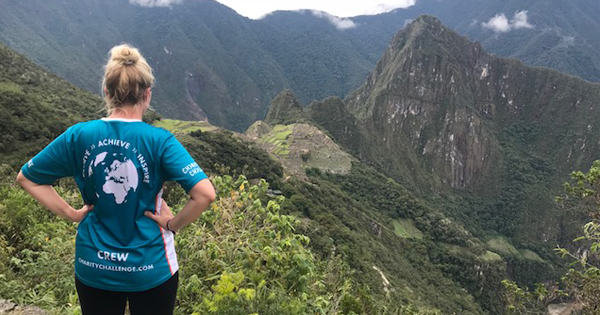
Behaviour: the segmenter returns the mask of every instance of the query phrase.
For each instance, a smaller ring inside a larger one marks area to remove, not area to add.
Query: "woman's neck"
[[[108,117],[109,118],[131,119],[138,120],[142,120],[142,119],[144,112],[144,107],[142,106],[126,105],[114,110]]]

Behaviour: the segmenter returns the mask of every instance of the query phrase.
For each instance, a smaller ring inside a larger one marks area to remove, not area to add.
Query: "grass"
[[[4,93],[15,93],[19,94],[23,93],[22,88],[18,85],[14,83],[10,82],[0,82],[0,91]]]
[[[541,262],[545,262],[538,254],[530,250],[525,249],[523,250],[519,250],[519,252],[522,258],[529,260],[537,261]]]
[[[287,156],[290,152],[289,148],[290,144],[287,140],[293,131],[294,125],[286,125],[288,126],[281,125],[277,125],[273,127],[271,132],[261,137],[259,140],[273,145],[277,148],[272,152],[279,156]]]
[[[531,250],[525,249],[518,249],[513,246],[508,240],[502,237],[496,237],[491,239],[486,243],[489,249],[493,252],[498,253],[503,256],[512,256],[517,257],[521,259],[541,262],[545,262],[538,254]]]
[[[153,125],[157,127],[163,128],[173,133],[189,133],[200,130],[204,132],[209,131],[214,131],[218,129],[218,128],[205,121],[185,121],[170,119],[161,119],[160,121],[156,121]]]
[[[489,262],[498,261],[502,261],[502,257],[496,253],[493,252],[488,250],[485,254],[478,256],[478,258],[484,261]]]
[[[405,238],[412,238],[421,239],[423,236],[422,232],[417,228],[414,225],[413,221],[410,219],[399,219],[393,221],[393,225],[395,233],[400,237]]]
[[[502,255],[508,255],[519,256],[519,251],[507,240],[503,237],[498,237],[491,239],[486,243],[489,249],[494,252],[498,253]]]

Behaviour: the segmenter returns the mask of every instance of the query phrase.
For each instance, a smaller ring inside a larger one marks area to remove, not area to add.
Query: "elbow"
[[[211,190],[206,192],[204,196],[208,200],[209,204],[215,201],[216,197],[216,193],[214,189],[215,188],[211,189]]]
[[[189,192],[192,199],[197,201],[202,200],[209,204],[213,202],[216,198],[216,193],[214,188],[211,182],[207,179],[201,181],[195,186]]]
[[[23,187],[27,180],[27,179],[23,174],[20,170],[16,178],[16,183],[20,185],[19,186]]]

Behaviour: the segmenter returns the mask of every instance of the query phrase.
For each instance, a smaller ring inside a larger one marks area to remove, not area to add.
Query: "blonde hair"
[[[147,62],[137,49],[127,44],[123,44],[113,47],[109,52],[109,59],[105,67],[104,79],[102,83],[106,105],[106,109],[109,114],[125,105],[136,105],[145,99],[146,94],[146,90],[152,86],[154,82],[154,76],[151,68]]]

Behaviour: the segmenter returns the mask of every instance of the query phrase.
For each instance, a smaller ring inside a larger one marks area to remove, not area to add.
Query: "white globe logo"
[[[104,175],[105,183],[103,184],[102,189],[104,193],[113,195],[117,204],[122,204],[126,202],[127,195],[131,190],[136,191],[138,186],[138,173],[135,164],[129,159],[121,153],[114,153],[110,155],[106,152],[104,152],[97,155],[92,164],[90,164],[89,171],[90,177],[99,164]]]

